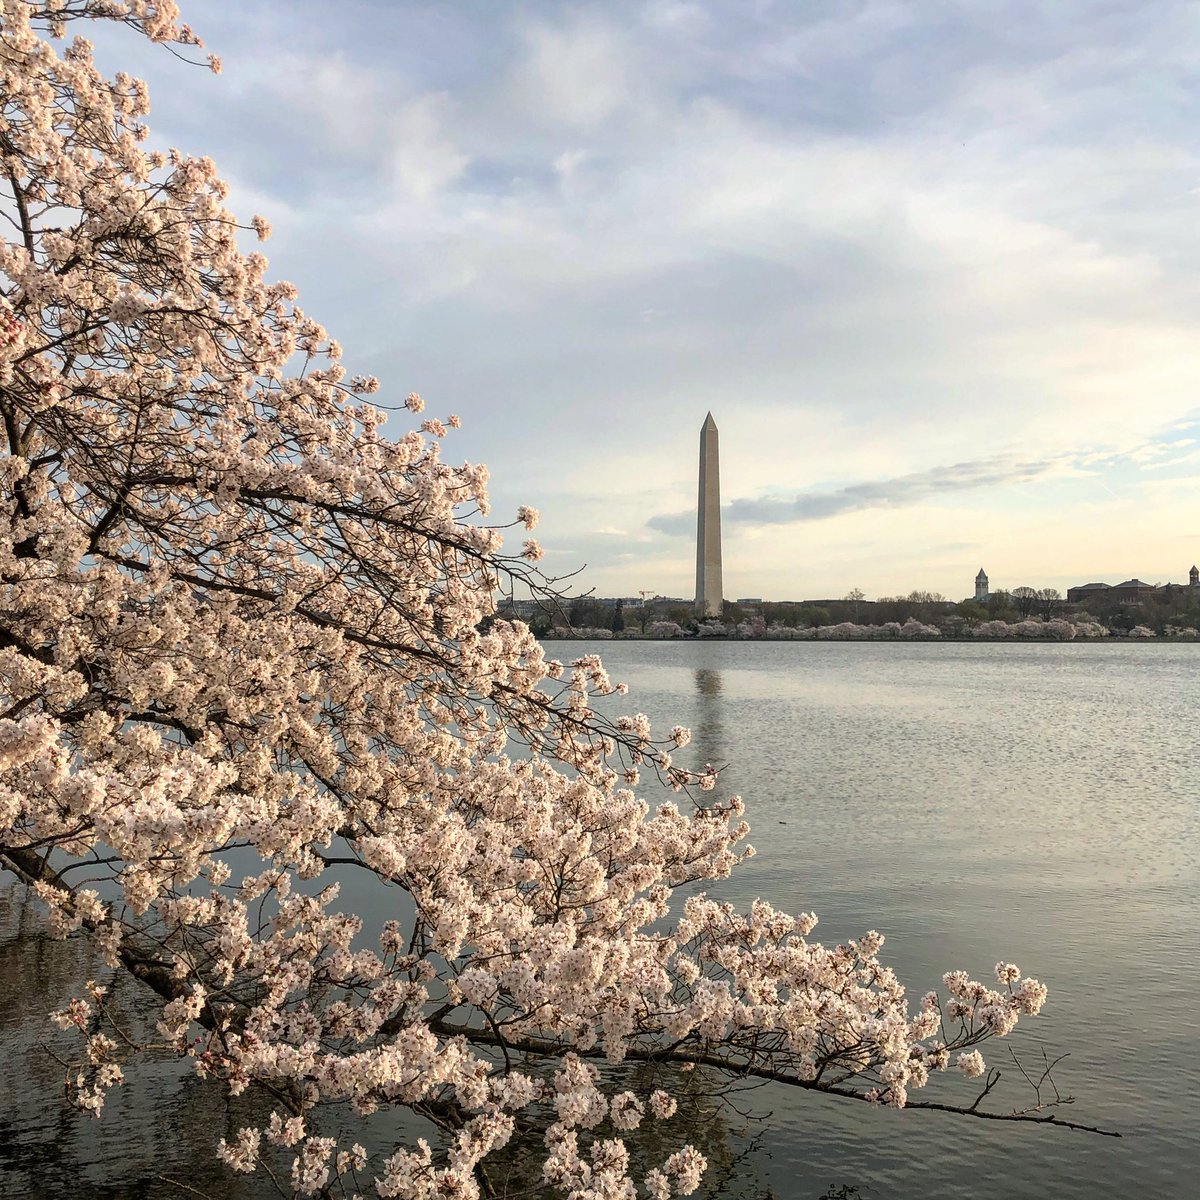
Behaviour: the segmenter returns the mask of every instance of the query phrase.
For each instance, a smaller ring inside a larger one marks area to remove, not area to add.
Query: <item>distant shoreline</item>
[[[855,643],[876,645],[941,644],[1040,644],[1045,645],[1096,644],[1147,644],[1164,643],[1177,644],[1200,643],[1200,637],[1168,635],[1158,635],[1151,637],[1132,637],[1121,635],[1094,637],[1079,636],[1068,639],[1040,637],[977,637],[952,635],[937,637],[906,638],[902,637],[745,637],[710,635],[706,636],[660,637],[639,634],[618,634],[607,638],[590,633],[582,636],[555,634],[537,634],[539,642],[609,642],[646,641],[660,643],[705,643],[710,642],[818,644],[829,643]]]

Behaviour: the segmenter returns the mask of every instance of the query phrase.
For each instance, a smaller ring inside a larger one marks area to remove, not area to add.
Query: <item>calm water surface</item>
[[[549,653],[567,657],[595,648],[632,693],[622,707],[693,727],[695,742],[678,756],[689,764],[728,763],[720,788],[746,797],[758,855],[719,888],[722,896],[743,905],[759,894],[790,910],[813,909],[822,920],[813,936],[832,943],[877,927],[889,937],[883,956],[918,995],[954,966],[987,979],[997,958],[1015,962],[1050,986],[1048,1007],[1009,1039],[1027,1060],[1070,1052],[1055,1074],[1060,1090],[1078,1098],[1066,1117],[1122,1130],[1122,1140],[914,1111],[880,1111],[776,1088],[755,1090],[749,1103],[766,1121],[766,1135],[741,1175],[785,1198],[815,1199],[832,1183],[854,1183],[865,1198],[1170,1197],[1196,1195],[1200,1160],[1197,1000],[1200,995],[1200,749],[1200,644],[1120,645],[552,642]],[[157,1177],[165,1175],[229,1199],[270,1194],[254,1179],[232,1183],[211,1164],[211,1144],[240,1117],[170,1065],[139,1072],[100,1123],[61,1109],[61,1070],[38,1049],[38,1015],[69,991],[80,970],[56,943],[14,939],[19,925],[36,926],[38,916],[10,892],[0,908],[0,1197],[183,1196]],[[1006,1068],[996,1106],[1023,1104],[1028,1097]],[[1006,1042],[992,1042],[985,1050],[1004,1069]]]

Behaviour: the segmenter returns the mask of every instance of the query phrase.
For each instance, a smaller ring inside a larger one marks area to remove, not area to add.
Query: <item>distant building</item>
[[[859,607],[868,608],[875,606],[876,601],[863,600],[859,601],[847,601],[843,596],[833,598],[818,598],[796,602],[798,607],[805,608],[817,607],[824,608],[829,608],[833,606],[855,605]]]
[[[1110,590],[1110,585],[1100,582],[1095,582],[1068,589],[1067,597],[1068,603],[1078,603]]]
[[[1077,603],[1102,596],[1107,600],[1118,603],[1139,603],[1147,598],[1174,599],[1193,589],[1200,590],[1200,570],[1194,565],[1189,572],[1189,585],[1170,583],[1154,586],[1135,577],[1116,585],[1096,582],[1069,588],[1066,599],[1070,603]]]
[[[1116,585],[1110,585],[1103,583],[1092,583],[1068,589],[1067,602],[1076,603],[1100,596],[1109,601],[1117,603],[1135,603],[1154,595],[1156,587],[1137,578],[1133,578]]]
[[[975,594],[974,599],[978,602],[986,602],[989,598],[989,582],[988,577],[983,568],[981,567],[975,579]]]
[[[1165,600],[1173,601],[1182,599],[1190,595],[1194,596],[1200,593],[1200,570],[1194,564],[1189,573],[1189,581],[1187,585],[1171,583],[1165,584],[1156,589],[1156,594]]]
[[[505,618],[514,616],[518,619],[527,621],[539,611],[547,607],[540,601],[533,599],[514,599],[504,598],[497,604],[497,614]]]
[[[763,600],[760,596],[755,598],[739,598],[734,602],[739,605],[762,605]]]
[[[1134,578],[1115,585],[1109,589],[1108,598],[1123,601],[1139,601],[1153,595],[1156,590],[1155,586]]]

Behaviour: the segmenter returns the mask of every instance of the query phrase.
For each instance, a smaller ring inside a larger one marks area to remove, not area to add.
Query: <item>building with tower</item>
[[[1089,600],[1101,599],[1112,603],[1137,604],[1152,598],[1171,601],[1187,594],[1200,592],[1200,570],[1194,564],[1189,571],[1187,586],[1179,583],[1152,584],[1133,578],[1116,585],[1096,582],[1069,588],[1067,597],[1068,603],[1079,603]]]
[[[719,460],[718,430],[710,411],[703,423],[700,436],[697,532],[697,558],[695,612],[699,618],[721,617],[723,604],[722,555],[720,517]]]
[[[989,598],[989,585],[988,576],[981,567],[975,579],[975,594],[974,599],[978,602],[985,603]]]

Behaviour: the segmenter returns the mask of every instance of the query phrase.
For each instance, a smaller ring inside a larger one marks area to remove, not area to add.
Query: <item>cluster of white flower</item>
[[[910,618],[905,623],[891,622],[880,625],[863,625],[849,622],[811,627],[795,627],[774,623],[769,625],[761,621],[745,621],[734,624],[726,624],[716,619],[709,619],[698,626],[697,635],[703,637],[726,637],[742,639],[763,638],[770,640],[886,640],[894,639],[917,640],[937,638],[941,636],[941,629]],[[683,629],[664,622],[662,631],[654,636],[673,637],[682,635]]]
[[[928,640],[944,636],[939,627],[910,618],[903,623],[889,622],[877,625],[867,625],[850,622],[810,627],[798,627],[775,623],[767,624],[761,620],[729,623],[710,618],[697,627],[697,636],[777,640]],[[973,638],[988,640],[1068,640],[1109,636],[1108,628],[1089,619],[1068,620],[1056,618],[1048,620],[1030,619],[1010,624],[1004,621],[985,621],[965,630]],[[658,638],[675,638],[685,636],[686,631],[674,621],[656,621],[647,627],[647,635]],[[1154,636],[1148,628],[1144,634],[1131,631],[1130,636]]]
[[[678,638],[683,636],[684,630],[678,623],[671,621],[654,621],[648,626],[647,633],[654,638]]]
[[[1001,620],[984,621],[975,626],[971,632],[975,638],[994,640],[1036,640],[1069,641],[1078,637],[1089,638],[1108,636],[1107,628],[1089,619],[1075,620],[1054,618],[1049,620],[1025,619],[1011,624]]]

